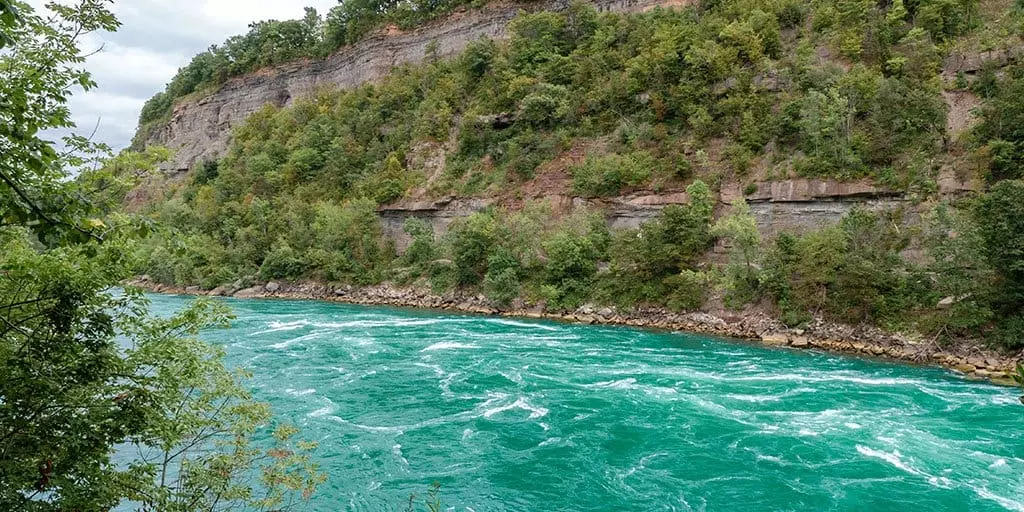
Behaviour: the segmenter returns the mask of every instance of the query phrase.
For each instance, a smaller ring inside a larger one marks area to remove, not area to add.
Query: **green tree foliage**
[[[548,260],[543,279],[544,283],[547,287],[547,298],[550,307],[572,309],[579,306],[589,296],[592,279],[596,271],[596,262],[599,252],[590,238],[570,231],[562,231],[545,241],[544,250]]]
[[[612,196],[618,194],[628,187],[636,187],[647,181],[657,164],[652,156],[645,152],[638,152],[623,155],[613,154],[597,156],[589,156],[584,162],[570,170],[573,180],[573,191],[581,196],[590,197]]]
[[[697,180],[686,189],[691,199],[687,205],[668,205],[658,218],[644,224],[637,230],[629,230],[618,233],[610,247],[610,272],[602,284],[608,299],[625,304],[638,301],[656,302],[666,294],[664,279],[685,270],[693,270],[698,260],[710,246],[712,241],[711,226],[714,203],[707,185]]]
[[[1022,344],[1020,321],[1024,307],[1024,215],[1024,202],[1024,181],[1008,180],[996,184],[989,194],[981,198],[977,206],[976,214],[980,235],[984,242],[984,251],[989,263],[997,272],[994,301],[1004,331],[999,336],[1005,345],[1018,346]]]
[[[827,227],[798,236],[784,235],[778,237],[775,246],[765,259],[761,283],[782,308],[783,318],[796,323],[808,318],[807,314],[823,314],[847,321],[899,322],[900,314],[917,305],[913,284],[914,268],[899,255],[909,240],[898,228],[897,220],[884,215],[854,210],[837,225]]]
[[[1024,110],[1019,99],[1024,92],[1024,68],[1017,66],[1010,69],[1010,73],[1002,79],[994,82],[981,111],[982,122],[977,125],[975,133],[980,143],[986,144],[991,161],[987,177],[988,181],[992,183],[1005,179],[1024,179],[1024,133]]]
[[[943,204],[938,206],[926,217],[924,243],[929,261],[926,270],[933,280],[932,295],[927,302],[922,328],[941,334],[953,335],[973,332],[989,323],[994,317],[992,300],[995,283],[995,272],[985,255],[985,242],[977,225],[969,215]]]
[[[485,276],[492,251],[498,239],[498,226],[493,214],[489,213],[476,213],[468,217],[452,228],[450,232],[450,247],[457,274],[457,285],[471,285],[479,283]]]
[[[513,299],[519,297],[522,271],[522,266],[520,262],[511,251],[504,247],[497,247],[488,258],[487,265],[487,271],[484,278],[483,286],[488,298],[497,304],[503,306],[509,305]]]
[[[727,297],[736,303],[743,303],[753,299],[756,295],[759,281],[758,261],[761,244],[761,237],[756,222],[746,201],[741,199],[732,205],[732,211],[717,221],[712,229],[712,234],[719,239],[727,241],[730,246],[730,260],[726,268],[726,279]]]
[[[264,428],[272,420],[266,405],[253,401],[237,374],[224,368],[219,351],[194,339],[199,330],[224,325],[228,312],[218,303],[199,302],[167,320],[148,317],[146,300],[136,291],[115,288],[132,273],[135,237],[146,232],[149,223],[110,211],[143,176],[140,169],[166,156],[166,152],[123,153],[73,177],[70,170],[103,149],[73,135],[65,139],[67,151],[58,151],[41,133],[50,128],[75,128],[66,105],[69,87],[91,88],[94,84],[78,66],[84,61],[76,38],[90,32],[118,27],[105,1],[84,0],[75,4],[48,4],[53,14],[44,21],[25,4],[0,1],[0,90],[0,179],[0,356],[0,508],[7,510],[109,510],[128,500],[151,510],[191,510],[224,506],[272,511],[304,499],[322,480],[307,454],[314,446],[293,441],[294,429],[282,427],[268,452]]]
[[[423,266],[433,260],[436,252],[433,228],[429,224],[421,219],[412,216],[404,221],[403,229],[407,235],[411,238],[411,242],[399,260],[402,264],[414,266]]]
[[[3,34],[4,47],[0,55],[0,99],[0,198],[0,225],[27,225],[47,242],[102,236],[102,227],[77,197],[81,192],[77,183],[66,179],[66,168],[84,165],[89,158],[105,155],[109,148],[94,144],[84,137],[72,135],[64,137],[63,143],[68,149],[62,152],[47,140],[46,130],[72,128],[74,124],[66,104],[71,87],[89,90],[97,86],[88,73],[79,67],[86,57],[79,47],[80,39],[93,32],[115,30],[120,23],[105,7],[105,2],[91,1],[71,5],[53,4],[54,14],[48,18],[35,14],[29,6],[16,2],[5,2],[0,13],[0,30]]]

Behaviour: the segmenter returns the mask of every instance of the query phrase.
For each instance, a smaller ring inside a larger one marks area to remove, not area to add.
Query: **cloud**
[[[123,25],[116,33],[92,34],[81,43],[85,51],[103,48],[88,59],[85,65],[99,86],[89,92],[75,91],[70,106],[80,134],[88,135],[99,122],[94,139],[108,144],[116,150],[128,145],[136,127],[140,109],[147,99],[164,88],[179,68],[187,64],[195,54],[234,35],[246,32],[251,22],[267,19],[289,19],[302,17],[305,4],[323,13],[338,4],[337,0],[307,0],[300,2],[273,0],[119,0],[111,7]],[[43,0],[29,0],[38,10]]]

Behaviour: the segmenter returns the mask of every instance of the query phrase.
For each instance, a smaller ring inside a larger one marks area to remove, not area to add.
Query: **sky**
[[[250,22],[268,19],[289,19],[302,17],[304,6],[314,7],[323,15],[339,0],[116,0],[111,9],[123,25],[116,33],[94,34],[83,40],[82,48],[87,53],[102,47],[101,51],[89,58],[85,65],[99,86],[87,92],[75,90],[69,105],[79,133],[87,136],[97,127],[93,140],[107,143],[116,151],[129,145],[137,124],[139,112],[144,102],[167,84],[179,68],[187,64],[195,54],[234,35],[246,32]],[[44,0],[29,0],[38,9]],[[59,0],[66,4],[74,0]]]

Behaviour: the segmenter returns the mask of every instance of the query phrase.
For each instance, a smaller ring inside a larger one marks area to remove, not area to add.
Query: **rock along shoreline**
[[[155,283],[143,276],[124,283],[153,293],[244,298],[271,298],[327,301],[363,305],[379,305],[441,310],[475,314],[555,320],[586,324],[619,325],[680,331],[757,341],[764,345],[819,350],[834,353],[892,360],[905,363],[942,366],[976,380],[987,380],[997,385],[1017,386],[1012,377],[1018,362],[1024,361],[1020,352],[1010,354],[993,351],[976,342],[964,341],[943,348],[933,341],[915,339],[867,325],[853,326],[815,319],[804,329],[791,329],[767,314],[759,312],[720,316],[704,312],[676,313],[661,307],[639,307],[630,311],[621,311],[614,308],[585,305],[573,312],[551,312],[537,306],[529,307],[518,300],[509,308],[496,308],[484,295],[458,291],[437,295],[427,289],[386,284],[362,287],[336,286],[319,282],[271,282],[242,289],[223,286],[207,291],[194,286],[185,288]]]

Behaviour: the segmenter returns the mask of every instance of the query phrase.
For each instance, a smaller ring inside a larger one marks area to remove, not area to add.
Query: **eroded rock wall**
[[[915,205],[901,194],[892,192],[864,182],[843,182],[820,179],[791,179],[759,183],[756,192],[742,196],[735,186],[724,186],[718,197],[719,213],[724,213],[735,200],[744,197],[748,202],[762,234],[769,237],[784,231],[801,232],[836,223],[846,214],[855,208],[877,211],[905,208],[907,217],[915,217]],[[605,199],[586,199],[562,195],[543,196],[551,203],[556,214],[564,214],[578,208],[587,208],[605,212],[609,227],[613,229],[636,228],[658,216],[667,205],[688,203],[689,199],[685,191],[659,193],[641,193]],[[470,199],[447,198],[437,201],[413,201],[382,207],[380,211],[385,234],[395,241],[397,250],[401,252],[412,242],[403,229],[406,218],[417,218],[423,220],[432,227],[436,238],[444,235],[454,221],[498,203],[492,199]]]
[[[568,7],[568,0],[537,0],[524,2],[498,3],[481,8],[457,11],[448,17],[405,32],[395,30],[383,31],[342,49],[323,60],[302,60],[260,70],[254,73],[229,80],[215,94],[176,106],[170,122],[154,131],[146,142],[163,145],[176,150],[175,158],[161,166],[168,171],[182,171],[201,161],[218,157],[227,150],[232,128],[238,125],[249,115],[268,104],[283,106],[320,88],[350,88],[382,78],[398,65],[419,62],[424,59],[428,45],[435,43],[438,57],[453,56],[481,37],[499,39],[505,37],[508,23],[522,11],[559,10]],[[689,4],[691,0],[591,0],[599,10],[625,12],[646,10],[659,5],[673,6]]]

